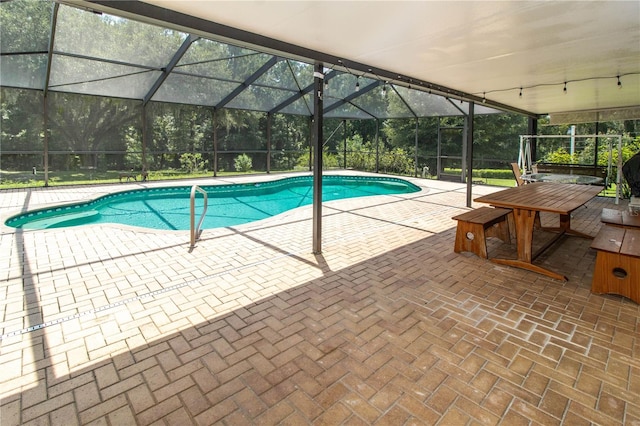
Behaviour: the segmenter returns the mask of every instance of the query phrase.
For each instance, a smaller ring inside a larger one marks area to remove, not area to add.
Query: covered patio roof
[[[630,119],[640,117],[640,3],[623,1],[530,2],[474,1],[453,2],[445,1],[199,1],[147,0],[143,2],[113,2],[96,0],[83,3],[102,10],[116,9],[121,13],[220,39],[232,39],[236,42],[323,63],[344,70],[343,64],[353,75],[370,76],[412,87],[534,115],[562,116],[569,112],[574,121],[608,119]]]

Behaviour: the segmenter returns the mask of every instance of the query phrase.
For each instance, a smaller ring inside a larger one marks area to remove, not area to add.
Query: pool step
[[[31,221],[25,224],[24,228],[29,229],[40,229],[57,228],[67,226],[71,226],[90,222],[101,214],[96,210],[87,210],[89,211],[76,212],[48,217]]]

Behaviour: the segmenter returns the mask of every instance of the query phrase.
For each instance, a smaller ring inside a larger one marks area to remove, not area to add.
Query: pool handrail
[[[208,196],[207,192],[197,185],[193,185],[191,189],[190,198],[190,249],[194,249],[196,240],[198,240],[202,232],[201,226],[203,222],[207,209],[208,200]],[[204,208],[196,229],[195,225],[195,199],[196,191],[202,193],[204,197]]]

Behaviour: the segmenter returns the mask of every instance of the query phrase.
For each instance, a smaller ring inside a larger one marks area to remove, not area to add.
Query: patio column
[[[470,101],[469,106],[469,112],[466,118],[467,124],[466,129],[467,131],[465,136],[466,138],[466,146],[467,172],[467,196],[466,203],[467,207],[472,207],[472,188],[473,178],[472,180],[473,172],[473,145],[474,123],[474,109],[475,103]]]
[[[322,235],[322,171],[323,161],[322,157],[323,131],[323,90],[324,86],[323,82],[324,78],[322,62],[314,64],[314,95],[313,148],[314,146],[313,167],[313,254],[320,254],[322,251],[321,245]]]

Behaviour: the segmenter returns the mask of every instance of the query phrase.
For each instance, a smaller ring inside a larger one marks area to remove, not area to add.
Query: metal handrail
[[[196,240],[199,239],[202,232],[201,227],[203,221],[207,210],[208,198],[207,192],[205,191],[197,185],[193,185],[191,190],[190,197],[190,249],[194,248]],[[204,208],[197,227],[196,229],[195,225],[195,199],[196,191],[202,193],[204,197]]]

